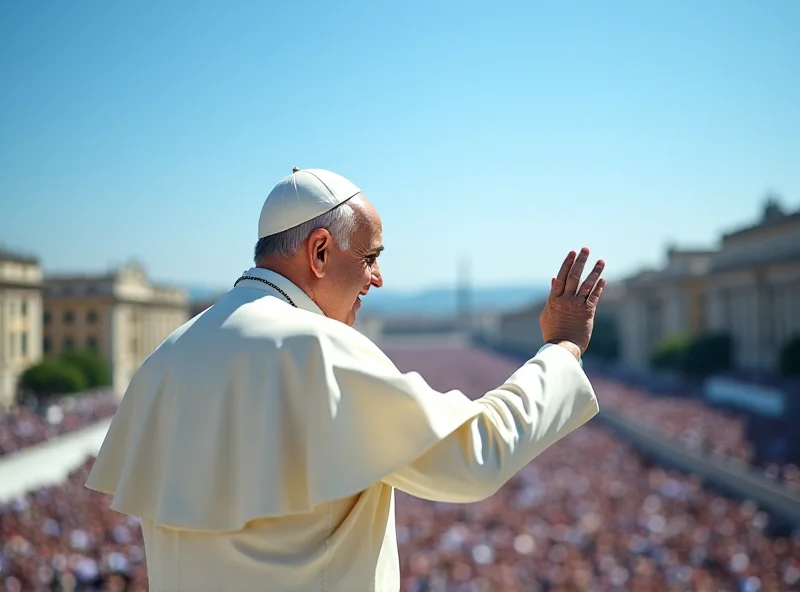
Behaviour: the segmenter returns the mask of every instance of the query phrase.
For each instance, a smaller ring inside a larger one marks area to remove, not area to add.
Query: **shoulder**
[[[165,342],[161,355],[189,351],[194,355],[199,351],[220,361],[245,354],[249,356],[274,356],[313,360],[321,357],[324,364],[379,362],[380,365],[394,367],[388,357],[367,337],[348,325],[313,312],[290,307],[273,298],[262,298],[243,302],[229,293],[214,305],[179,328]]]
[[[318,342],[323,353],[330,358],[337,358],[346,357],[356,361],[371,362],[376,362],[382,366],[395,370],[395,366],[382,350],[369,338],[354,328],[335,320],[312,313],[307,313],[314,317],[310,326],[311,332],[306,336]]]

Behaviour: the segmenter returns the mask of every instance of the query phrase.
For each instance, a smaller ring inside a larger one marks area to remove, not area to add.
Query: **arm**
[[[592,388],[574,355],[560,345],[546,345],[500,387],[487,393],[475,402],[483,408],[479,415],[468,421],[413,462],[385,478],[384,482],[414,496],[437,501],[469,503],[491,496],[516,473],[550,446],[592,418],[598,411],[597,401]]]

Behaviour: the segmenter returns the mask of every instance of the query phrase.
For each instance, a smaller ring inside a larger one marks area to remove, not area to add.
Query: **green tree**
[[[68,394],[83,391],[87,388],[86,379],[83,373],[76,367],[55,359],[46,359],[27,368],[20,377],[20,387],[29,390],[38,395]]]
[[[90,389],[110,385],[110,374],[105,360],[98,353],[88,350],[84,351],[71,351],[65,352],[58,357],[60,361],[76,368],[84,375],[85,379],[86,387]]]
[[[591,340],[585,354],[587,358],[593,358],[611,362],[617,360],[619,355],[619,336],[617,324],[612,318],[603,316],[598,316],[595,320],[594,328]]]
[[[796,377],[800,376],[800,335],[796,335],[783,345],[780,354],[780,369],[782,374],[786,376]]]
[[[679,333],[671,336],[661,341],[653,352],[650,359],[652,368],[656,370],[683,372],[684,368],[684,362],[688,351],[692,343],[692,338],[690,334]]]
[[[683,371],[686,376],[693,378],[702,379],[719,372],[730,369],[733,364],[733,341],[727,333],[713,333],[700,336],[692,342],[686,353],[683,365]]]

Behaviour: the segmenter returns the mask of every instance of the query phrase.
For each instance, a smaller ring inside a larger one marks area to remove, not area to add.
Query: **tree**
[[[617,360],[619,355],[619,336],[616,322],[611,317],[601,316],[597,316],[595,320],[594,328],[591,340],[585,354],[587,358],[592,358],[612,362]]]
[[[86,351],[70,351],[62,353],[59,357],[60,361],[76,368],[84,375],[85,379],[86,387],[90,389],[110,385],[110,376],[107,364],[103,358],[98,354],[92,351]]]
[[[692,343],[692,339],[691,335],[680,333],[671,336],[661,341],[652,354],[650,360],[652,368],[656,370],[668,371],[683,372],[684,368],[684,363],[688,350]]]
[[[782,374],[786,376],[796,377],[800,377],[800,335],[796,335],[785,343],[780,352],[780,369]]]
[[[85,375],[76,367],[56,359],[46,359],[31,366],[24,371],[20,379],[20,387],[29,390],[38,395],[68,394],[83,391],[87,387]]]
[[[727,333],[714,333],[701,336],[694,340],[686,352],[683,367],[683,371],[686,376],[693,378],[702,379],[719,372],[730,369],[733,363],[733,341]]]

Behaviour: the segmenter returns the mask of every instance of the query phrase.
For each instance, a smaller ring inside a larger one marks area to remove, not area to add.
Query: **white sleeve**
[[[547,344],[501,386],[487,393],[475,402],[482,407],[481,413],[468,421],[413,462],[394,472],[382,481],[414,496],[442,502],[474,502],[492,495],[516,473],[549,447],[594,417],[599,411],[597,400],[589,380],[572,354],[560,346]]]

